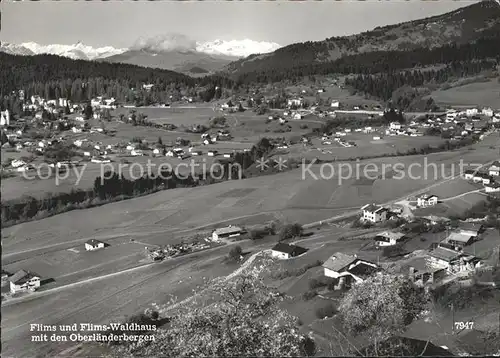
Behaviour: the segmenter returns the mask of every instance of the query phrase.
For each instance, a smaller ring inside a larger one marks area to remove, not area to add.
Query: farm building
[[[95,239],[89,239],[85,244],[85,249],[88,251],[94,251],[105,247],[105,243]]]
[[[437,204],[438,202],[438,197],[435,195],[425,194],[423,194],[417,197],[417,206],[420,207],[424,207],[433,206]]]
[[[295,245],[283,243],[277,243],[271,250],[271,256],[276,258],[283,259],[288,259],[290,258],[299,256],[308,251],[307,249]]]
[[[397,244],[405,239],[405,235],[403,233],[397,232],[392,232],[386,231],[376,235],[375,238],[374,237],[377,246],[392,246]]]
[[[208,151],[207,154],[208,156],[212,156],[212,157],[217,155],[218,153],[218,152],[214,150],[212,151]]]
[[[458,252],[454,250],[442,247],[438,247],[428,253],[429,261],[431,265],[439,266],[445,268],[449,273],[468,271],[472,271],[482,265],[479,259],[471,255],[466,255],[462,253]]]
[[[483,225],[478,223],[460,222],[458,228],[459,232],[465,235],[468,235],[476,237],[484,231],[484,229]]]
[[[418,285],[432,284],[440,279],[444,278],[446,274],[446,269],[439,267],[434,266],[429,264],[425,258],[419,257],[412,260],[406,264],[402,268],[402,273],[409,276],[412,281]]]
[[[336,100],[335,100],[331,102],[331,107],[335,108],[339,108],[340,104],[340,102]]]
[[[224,228],[220,228],[213,231],[212,236],[213,241],[218,241],[223,238],[234,237],[241,235],[244,231],[239,227],[230,225],[230,226]]]
[[[387,217],[387,211],[384,207],[373,204],[367,204],[361,208],[362,212],[362,218],[363,220],[375,223],[383,221],[385,221]]]
[[[36,288],[40,287],[40,277],[28,271],[23,270],[19,270],[13,275],[9,279],[10,285],[10,289],[11,293],[14,293],[24,291],[28,291],[28,290],[32,291],[36,290]]]
[[[455,247],[460,249],[466,246],[471,244],[473,242],[474,238],[473,236],[459,232],[453,232],[443,241]]]
[[[324,271],[324,275],[332,278],[339,279],[339,287],[349,286],[353,282],[361,282],[368,276],[378,271],[378,266],[375,264],[367,261],[361,260],[354,256],[341,253],[336,253],[329,258],[323,265]]]

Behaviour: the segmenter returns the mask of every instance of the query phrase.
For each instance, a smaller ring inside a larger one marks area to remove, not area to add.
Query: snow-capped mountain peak
[[[33,42],[29,42],[18,44],[12,44],[3,42],[0,46],[0,51],[17,55],[26,55],[49,54],[57,55],[75,59],[92,60],[101,59],[124,53],[130,50],[134,51],[143,50],[150,52],[151,54],[175,51],[187,51],[198,52],[216,56],[242,57],[246,57],[252,54],[258,54],[272,52],[281,47],[278,43],[268,42],[260,42],[247,39],[226,41],[218,39],[214,41],[204,42],[196,42],[189,39],[182,35],[162,35],[151,38],[138,40],[130,49],[126,48],[115,48],[111,46],[97,47],[88,46],[79,41],[73,45],[52,44],[48,45],[43,45]]]
[[[18,44],[11,44],[3,42],[0,47],[0,51],[1,51],[17,55],[26,55],[49,54],[57,55],[75,59],[93,60],[95,59],[104,58],[125,52],[127,49],[114,48],[110,46],[95,48],[79,42],[73,45],[63,45],[59,44],[43,45],[33,42],[29,42]]]

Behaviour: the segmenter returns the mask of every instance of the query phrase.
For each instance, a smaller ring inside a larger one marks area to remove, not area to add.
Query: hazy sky
[[[393,0],[385,2],[333,1],[314,2],[264,1],[228,2],[222,1],[186,2],[164,1],[158,2],[102,1],[68,1],[12,2],[5,0],[0,3],[2,15],[0,40],[15,43],[34,41],[43,44],[72,44],[78,41],[94,46],[128,47],[141,36],[146,38],[169,33],[179,33],[198,41],[241,39],[276,42],[282,45],[310,40],[322,40],[328,37],[356,33],[384,25],[407,21],[443,13],[468,5],[476,1],[401,1]]]

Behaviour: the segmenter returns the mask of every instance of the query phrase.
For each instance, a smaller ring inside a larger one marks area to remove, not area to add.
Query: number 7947
[[[455,329],[464,330],[469,330],[473,329],[474,322],[469,322],[457,321],[459,322],[454,322]]]

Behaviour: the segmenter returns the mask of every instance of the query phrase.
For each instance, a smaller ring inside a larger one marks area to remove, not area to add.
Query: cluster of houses
[[[47,100],[37,95],[33,95],[35,96],[31,96],[30,100],[23,103],[23,111],[35,112],[37,117],[40,117],[36,119],[41,119],[41,114],[43,110],[53,114],[57,114],[67,107],[69,108],[69,113],[74,113],[80,109],[82,109],[80,105],[73,103],[69,100],[65,98],[60,98],[52,100]]]
[[[386,129],[385,134],[389,136],[402,135],[416,137],[425,135],[425,134],[417,129],[418,124],[415,122],[411,122],[408,126],[404,126],[404,125],[398,122],[391,122],[389,125],[388,129]]]
[[[463,175],[465,179],[471,181],[475,183],[479,183],[483,185],[486,193],[491,193],[500,192],[500,184],[498,181],[500,177],[500,161],[497,160],[485,171],[466,170]]]

